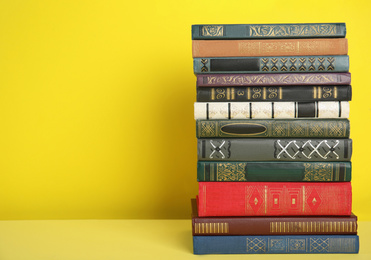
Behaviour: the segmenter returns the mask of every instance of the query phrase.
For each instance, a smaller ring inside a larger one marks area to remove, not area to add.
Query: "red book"
[[[288,216],[301,215],[351,215],[351,209],[352,195],[350,182],[334,183],[271,182],[246,182],[242,183],[236,182],[199,182],[198,213],[200,217],[207,216],[280,216],[284,215]]]

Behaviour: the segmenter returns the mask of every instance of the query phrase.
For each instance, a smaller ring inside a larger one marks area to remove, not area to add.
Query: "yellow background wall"
[[[206,23],[279,23],[346,22],[349,42],[350,70],[352,74],[353,98],[351,105],[351,136],[354,141],[353,166],[353,209],[361,220],[371,220],[370,120],[371,116],[371,91],[370,74],[371,10],[369,1],[245,1],[164,1],[81,0],[49,1],[2,0],[0,7],[0,219],[70,219],[93,218],[190,218],[190,199],[197,194],[195,124],[193,118],[193,103],[195,99],[195,77],[193,73],[191,51],[191,25]]]

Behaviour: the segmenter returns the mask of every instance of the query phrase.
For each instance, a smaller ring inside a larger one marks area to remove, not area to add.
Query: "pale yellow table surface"
[[[261,260],[268,259],[324,259],[328,260],[363,259],[371,260],[371,222],[359,222],[360,253],[352,255],[341,254],[303,255],[208,255],[196,256],[192,252],[191,220],[49,220],[47,221],[0,221],[0,260],[85,260],[146,259],[150,260],[157,259],[257,259]]]

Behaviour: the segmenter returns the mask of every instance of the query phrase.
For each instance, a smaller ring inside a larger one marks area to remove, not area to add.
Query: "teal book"
[[[271,39],[294,38],[344,38],[346,35],[346,27],[345,23],[304,23],[302,24],[213,24],[209,25],[205,24],[201,25],[192,25],[192,40],[235,39]]]
[[[275,56],[263,57],[214,57],[194,58],[194,74],[213,73],[306,73],[311,72],[315,73],[322,72],[349,72],[349,55],[334,55],[332,56],[281,56],[273,57]]]
[[[239,162],[233,161],[229,162],[217,161],[198,161],[197,166],[197,181],[202,182],[271,182],[281,181],[282,182],[323,182],[346,181],[351,181],[351,162]]]
[[[319,254],[342,253],[355,254],[359,252],[359,239],[358,235],[295,235],[273,236],[270,235],[266,236],[193,236],[193,244],[194,254]]]

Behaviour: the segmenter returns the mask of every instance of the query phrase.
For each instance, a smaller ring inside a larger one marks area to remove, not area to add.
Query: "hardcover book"
[[[348,119],[260,119],[224,120],[214,119],[216,120],[196,120],[196,138],[255,138],[259,137],[270,138],[349,138],[350,130],[350,123]]]
[[[211,73],[299,73],[306,73],[311,72],[315,73],[322,72],[349,72],[349,57],[346,55],[333,56],[279,56],[275,57],[271,56],[255,57],[210,57],[194,58],[194,74]]]
[[[327,38],[325,39],[285,39],[269,40],[265,39],[261,40],[193,40],[192,43],[192,49],[193,57],[248,57],[271,56],[300,56],[323,55],[347,55],[348,51],[348,44],[346,38],[331,39]]]
[[[253,181],[262,182],[323,182],[346,181],[351,181],[351,162],[267,162],[242,162],[208,161],[198,161],[197,166],[197,181],[202,182],[237,182],[255,182]]]
[[[259,235],[357,235],[357,217],[353,214],[349,216],[285,216],[257,217],[253,216],[247,217],[200,217],[198,216],[196,199],[192,199],[192,234],[195,236],[214,236]]]
[[[211,40],[218,39],[252,39],[297,38],[344,38],[346,34],[346,28],[345,23],[307,23],[305,24],[234,24],[192,25],[192,39],[207,39]]]
[[[282,236],[193,236],[193,242],[194,254],[318,254],[343,253],[354,254],[359,252],[359,237],[356,235],[313,235],[289,236],[286,235]]]
[[[351,101],[351,86],[347,85],[340,85],[338,86],[271,86],[239,87],[197,87],[197,102],[234,102],[257,101],[299,101],[303,102],[324,101]]]
[[[198,209],[198,214],[200,217],[215,216],[273,216],[316,215],[320,216],[325,215],[351,215],[352,195],[351,182],[333,182],[329,183],[313,182],[214,182],[199,182]]]
[[[203,161],[314,161],[350,161],[352,152],[352,139],[282,139],[260,138],[245,138],[235,139],[229,138],[227,139],[197,139],[198,151],[198,160]]]
[[[316,101],[314,102],[194,102],[194,118],[197,120],[208,119],[266,119],[279,118],[283,119],[304,118],[349,118],[349,101]]]
[[[294,73],[264,74],[201,74],[197,75],[197,86],[201,87],[238,86],[269,86],[304,85],[349,85],[351,82],[351,75],[348,71],[347,73]]]

